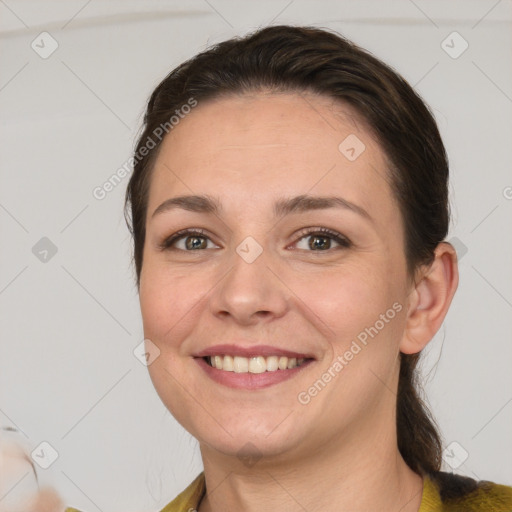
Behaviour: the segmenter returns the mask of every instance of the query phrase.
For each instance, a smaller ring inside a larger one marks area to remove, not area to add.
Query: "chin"
[[[245,465],[250,466],[262,459],[270,460],[268,459],[284,458],[296,448],[299,443],[285,436],[276,436],[271,440],[264,434],[258,435],[252,432],[250,436],[241,434],[233,436],[228,439],[224,436],[221,438],[213,438],[210,434],[207,438],[199,439],[200,444],[208,446],[209,449],[219,452],[228,457],[237,458]]]
[[[247,423],[223,424],[225,430],[218,425],[214,427],[210,422],[205,429],[205,423],[195,428],[193,424],[184,427],[198,440],[200,444],[230,457],[236,457],[244,462],[245,457],[254,460],[264,458],[274,458],[284,457],[288,454],[296,451],[301,444],[301,440],[306,436],[305,432],[300,432],[289,423],[281,418],[275,418],[275,421],[269,421],[269,418],[262,418],[261,423],[256,427],[252,421]]]

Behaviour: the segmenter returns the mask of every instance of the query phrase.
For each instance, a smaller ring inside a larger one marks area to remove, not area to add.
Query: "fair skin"
[[[279,94],[257,93],[202,102],[165,137],[154,168],[149,192],[145,243],[139,292],[145,335],[161,352],[148,368],[158,395],[179,422],[199,441],[208,491],[199,508],[200,512],[233,510],[256,511],[388,511],[417,512],[421,502],[422,480],[403,461],[396,444],[395,407],[400,353],[415,353],[423,349],[439,329],[448,309],[458,282],[455,250],[448,244],[440,243],[430,268],[420,268],[414,278],[406,272],[402,218],[388,182],[386,156],[354,111],[325,97],[294,93]],[[219,344],[254,348],[261,344],[309,356],[306,364],[287,379],[262,388],[234,387],[213,379],[199,353]],[[357,207],[334,207],[291,211],[276,217],[273,210],[275,201],[303,195],[339,197]],[[216,213],[175,208],[153,213],[164,201],[183,195],[205,195],[216,198],[222,209]],[[350,361],[345,357],[342,370],[333,371],[333,362],[345,355],[354,340],[372,326],[375,334]],[[337,148],[348,135],[355,134],[367,148],[352,162]],[[236,249],[249,236],[262,248],[262,253],[250,264]],[[202,235],[186,235],[164,250],[158,247],[171,235],[185,228],[204,230]],[[331,379],[305,403],[298,400],[330,369]],[[327,227],[351,242],[346,246],[317,229]]]

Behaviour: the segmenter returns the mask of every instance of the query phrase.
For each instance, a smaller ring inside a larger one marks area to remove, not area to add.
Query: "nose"
[[[289,303],[290,292],[283,280],[278,277],[278,272],[272,263],[264,250],[254,261],[246,260],[235,251],[230,261],[231,268],[214,289],[210,299],[210,309],[213,315],[225,319],[229,318],[242,325],[252,325],[262,321],[269,321],[282,316],[286,313]]]

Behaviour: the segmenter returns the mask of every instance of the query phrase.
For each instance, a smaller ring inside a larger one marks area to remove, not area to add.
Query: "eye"
[[[180,250],[188,252],[211,248],[218,248],[201,229],[185,229],[175,233],[163,241],[159,246],[161,250]],[[208,247],[208,242],[210,242],[215,247]]]
[[[338,232],[325,228],[307,228],[300,233],[300,237],[296,245],[298,249],[305,250],[309,249],[316,252],[325,252],[332,248],[332,244],[333,242],[339,246],[339,248],[347,248],[351,246],[351,242]],[[303,246],[299,248],[299,246],[302,242]],[[309,242],[305,241],[309,238]]]
[[[311,250],[315,252],[326,252],[333,248],[333,242],[340,248],[347,248],[351,246],[351,242],[338,232],[325,228],[320,227],[316,228],[306,228],[300,232],[299,240],[295,244],[297,249],[306,250]],[[210,239],[203,229],[185,229],[175,233],[163,241],[158,247],[162,250],[179,250],[189,252],[215,248],[219,248]],[[309,238],[309,242],[303,242]],[[303,244],[302,248],[298,244]],[[212,244],[209,248],[208,243]]]

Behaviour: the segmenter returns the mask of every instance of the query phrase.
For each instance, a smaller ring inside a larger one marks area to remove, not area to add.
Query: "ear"
[[[458,269],[456,252],[452,245],[447,242],[440,242],[435,250],[435,257],[431,265],[427,268],[421,269],[411,292],[408,307],[406,324],[403,337],[399,348],[402,353],[411,354],[420,352],[434,336],[439,329],[446,315],[458,285]]]

